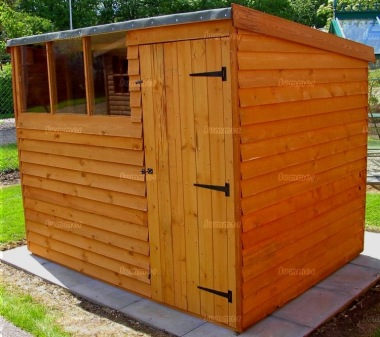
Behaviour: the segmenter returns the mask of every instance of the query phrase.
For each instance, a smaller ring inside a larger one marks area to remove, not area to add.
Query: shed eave
[[[86,36],[98,35],[102,34],[113,33],[142,29],[165,26],[201,22],[213,21],[218,20],[231,19],[231,8],[225,8],[221,9],[216,9],[201,11],[175,14],[139,19],[116,23],[88,27],[70,30],[43,34],[12,39],[7,41],[7,47],[11,47],[30,44],[41,43],[57,40],[80,38]]]

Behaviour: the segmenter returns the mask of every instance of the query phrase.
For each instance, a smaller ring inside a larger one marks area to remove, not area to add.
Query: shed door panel
[[[217,71],[229,64],[229,49],[227,43],[217,39],[198,40],[139,46],[142,83],[144,134],[146,157],[146,167],[153,169],[153,175],[147,175],[147,186],[152,277],[152,297],[167,304],[229,324],[228,319],[235,311],[234,289],[229,280],[234,272],[234,255],[228,240],[235,235],[229,235],[234,229],[233,223],[227,219],[233,213],[231,198],[217,188],[232,182],[225,165],[232,162],[232,152],[227,150],[226,138],[232,136],[225,124],[231,117],[229,81],[224,81],[219,77],[191,77],[190,74]],[[222,294],[227,294],[232,291],[232,304]],[[194,184],[203,185],[197,188]]]

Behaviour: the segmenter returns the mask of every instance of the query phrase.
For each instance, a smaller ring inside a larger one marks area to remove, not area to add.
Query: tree
[[[264,0],[254,0],[249,6],[253,8],[263,12],[281,17],[290,20],[294,17],[294,10],[291,4],[288,0],[270,0],[272,1]]]
[[[70,28],[69,15],[69,0],[18,0],[17,10],[26,12],[26,13],[44,18],[52,22],[55,30],[56,31],[66,30]],[[98,12],[100,1],[98,0],[72,0],[73,24],[74,28],[79,28],[98,24]]]
[[[36,16],[32,16],[22,12],[18,12],[14,10],[8,5],[4,1],[0,1],[0,57],[4,57],[6,44],[6,41],[11,38],[15,38],[23,36],[39,34],[52,31],[52,25],[50,21],[45,19],[40,18]]]
[[[347,11],[368,10],[378,10],[379,0],[337,0],[337,11]],[[328,0],[326,4],[320,6],[317,12],[318,17],[324,18],[322,19],[326,21],[326,28],[328,28],[333,17],[333,6],[334,0]]]
[[[319,8],[323,5],[327,5],[327,0],[291,0],[291,5],[293,9],[293,13],[292,20],[296,22],[301,23],[308,26],[319,28],[324,27],[326,23],[327,17],[322,15],[318,16],[317,13]]]

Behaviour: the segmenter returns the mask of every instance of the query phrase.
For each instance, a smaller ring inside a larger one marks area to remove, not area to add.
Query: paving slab
[[[126,306],[138,301],[143,298],[136,295],[113,286],[109,285],[97,280],[92,280],[90,281],[70,288],[70,291],[94,303],[109,307],[113,309],[118,310]]]
[[[312,332],[313,328],[306,326],[300,325],[296,323],[275,317],[270,316],[265,319],[261,321],[245,331],[239,336],[244,337],[296,337],[302,337],[306,336]]]
[[[134,318],[158,329],[163,330],[178,336],[182,336],[206,323],[206,321],[167,307],[145,299],[140,301],[139,301],[120,309],[120,311]]]
[[[33,335],[17,327],[16,326],[9,322],[1,316],[0,317],[0,336],[3,337],[33,337]]]
[[[326,279],[304,293],[244,332],[239,336],[246,337],[304,337],[339,312],[370,286],[380,279],[380,234],[365,232],[365,250],[361,255]],[[4,262],[66,288],[78,295],[96,303],[116,309],[139,321],[161,330],[167,331],[177,336],[196,337],[229,337],[236,336],[235,332],[148,300],[123,290],[93,279],[32,254],[24,246],[7,251],[0,255],[0,259]]]
[[[363,291],[370,287],[378,280],[380,276],[380,272],[378,269],[374,269],[363,266],[358,265],[351,263],[349,263],[334,273],[329,277],[322,281],[317,284],[316,288],[320,288],[327,289],[335,292],[338,288],[340,293],[343,292],[352,298],[358,297]]]
[[[68,269],[64,267],[32,254],[28,251],[27,246],[23,246],[8,251],[2,252],[0,259],[8,264],[18,268],[20,268],[27,272],[38,276],[46,280],[62,287],[67,288],[90,281],[91,278],[77,272],[71,270],[68,273]]]
[[[348,303],[349,303],[352,297],[342,292],[313,287],[290,302],[289,303],[272,314],[273,317],[279,318],[305,326],[313,328],[317,327],[324,323],[326,320],[335,315]]]
[[[380,257],[379,259],[373,258],[375,257],[367,256],[362,254],[356,258],[352,261],[351,260],[351,264],[362,266],[378,270],[380,270]],[[379,246],[380,248],[380,244],[379,242]]]
[[[208,322],[191,331],[184,335],[182,336],[185,337],[234,337],[238,335],[239,334],[232,331]],[[238,336],[242,336],[245,334],[241,334]]]
[[[379,250],[380,244],[380,233],[365,232],[364,241],[364,249],[362,253],[362,255],[364,255],[380,259],[380,248]]]

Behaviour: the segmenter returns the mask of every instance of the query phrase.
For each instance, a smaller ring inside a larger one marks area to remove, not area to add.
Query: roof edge
[[[370,62],[376,61],[374,53],[374,48],[349,40],[326,33],[320,31],[301,24],[297,23],[265,13],[236,4],[232,4],[232,13],[233,23],[235,27],[248,30],[257,33],[271,36],[302,44],[321,49],[341,54]]]
[[[89,36],[135,30],[149,28],[173,25],[220,20],[227,19],[231,19],[231,7],[226,8],[206,10],[202,11],[175,14],[139,19],[121,22],[82,28],[71,30],[48,33],[37,35],[17,38],[8,40],[7,43],[7,47],[11,47],[36,43],[42,43],[57,40],[81,38],[85,36]]]

